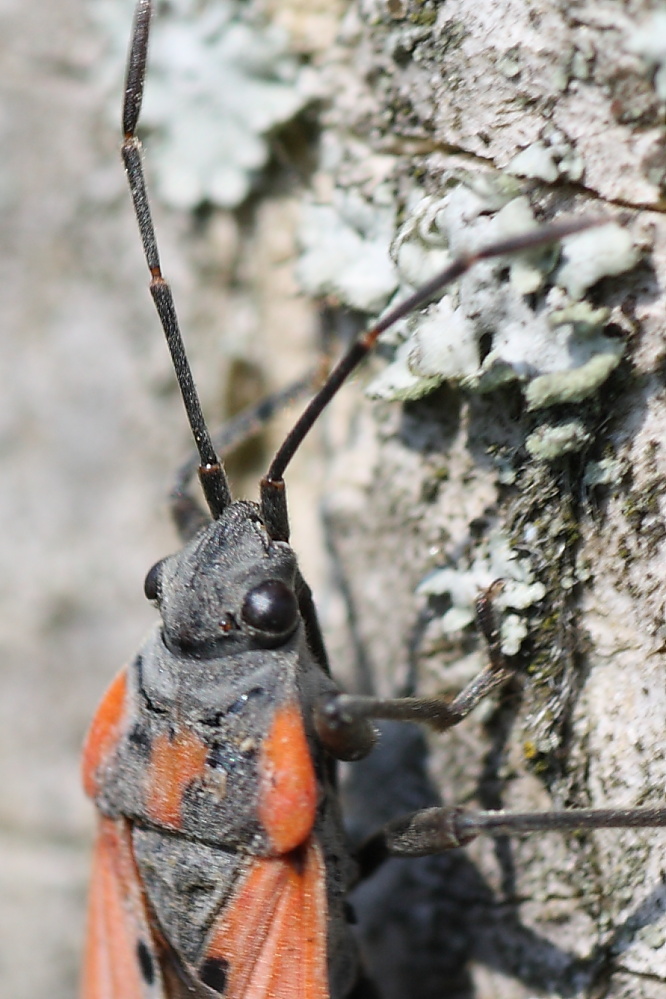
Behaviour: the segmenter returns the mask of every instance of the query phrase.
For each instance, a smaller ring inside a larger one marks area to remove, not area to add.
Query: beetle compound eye
[[[242,608],[242,618],[244,623],[259,631],[275,635],[282,635],[294,629],[298,619],[298,606],[294,593],[286,584],[279,580],[269,580],[256,586],[247,593]]]
[[[148,572],[145,578],[144,585],[144,591],[146,598],[150,601],[155,601],[159,599],[160,595],[160,589],[162,561],[157,561]]]

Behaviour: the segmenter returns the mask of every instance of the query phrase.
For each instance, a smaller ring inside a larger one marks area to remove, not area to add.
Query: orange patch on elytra
[[[205,970],[206,961],[219,961],[228,969],[223,999],[329,999],[328,975],[326,877],[322,850],[313,838],[298,853],[298,857],[255,858],[247,874],[214,925],[210,941],[200,965]]]
[[[126,671],[124,668],[113,680],[97,710],[85,740],[82,757],[82,774],[85,793],[94,799],[99,790],[98,772],[114,750],[120,735],[126,699]]]
[[[208,748],[196,735],[184,728],[179,728],[172,739],[166,734],[158,736],[152,743],[150,763],[146,780],[146,807],[148,815],[156,824],[177,829],[181,827],[181,808],[183,795],[187,786],[197,777],[203,777]]]
[[[287,853],[303,843],[311,833],[315,821],[317,802],[317,785],[310,750],[304,730],[301,712],[297,703],[293,702],[277,709],[270,731],[262,743],[259,767],[260,787],[258,808],[260,820],[269,837],[272,848],[278,853]]]
[[[129,826],[125,821],[100,818],[94,854],[88,913],[88,927],[81,994],[83,999],[142,999],[146,994],[145,986],[137,956],[137,942],[142,941],[147,953],[153,948],[153,942],[143,892],[133,856]],[[155,964],[154,972],[157,977],[158,971]]]

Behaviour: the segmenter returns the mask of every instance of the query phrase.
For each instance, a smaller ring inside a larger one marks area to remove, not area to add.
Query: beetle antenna
[[[164,332],[187,416],[199,456],[199,476],[211,516],[216,520],[231,502],[231,494],[227,478],[208,431],[183,342],[170,286],[162,275],[158,249],[146,187],[142,161],[142,146],[135,133],[140,113],[143,96],[152,5],[151,0],[139,0],[136,7],[126,75],[122,121],[124,139],[122,153],[146,260],[151,276],[150,289]]]

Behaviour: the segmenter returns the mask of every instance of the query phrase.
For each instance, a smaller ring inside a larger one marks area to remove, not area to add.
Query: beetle
[[[184,547],[153,565],[145,579],[145,596],[159,608],[160,620],[127,668],[114,679],[95,716],[83,751],[84,786],[97,807],[98,821],[90,894],[82,999],[179,999],[224,996],[228,999],[369,999],[377,994],[364,969],[351,931],[347,894],[352,884],[371,873],[387,856],[420,856],[467,844],[479,834],[666,825],[666,808],[581,810],[523,814],[435,807],[405,815],[378,831],[354,855],[348,846],[338,800],[336,762],[362,760],[375,746],[375,720],[418,721],[442,732],[461,721],[481,701],[515,675],[502,651],[492,602],[499,583],[478,598],[478,620],[489,650],[487,667],[456,696],[384,698],[343,693],[332,676],[312,596],[290,544],[284,473],[300,444],[329,402],[384,332],[480,261],[545,246],[605,221],[587,218],[560,221],[460,256],[359,336],[326,378],[278,449],[260,486],[260,503],[234,499],[204,418],[180,333],[171,290],[162,273],[136,133],[142,101],[152,6],[151,0],[138,0],[128,63],[123,114],[123,157],[151,281],[150,290],[164,331],[198,455],[198,474],[208,510],[204,512],[189,490],[189,468],[180,477],[171,500]]]

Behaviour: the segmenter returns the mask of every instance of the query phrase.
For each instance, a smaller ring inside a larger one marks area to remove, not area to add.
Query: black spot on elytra
[[[151,755],[152,745],[150,736],[146,729],[138,722],[131,729],[128,737],[129,741],[137,750],[144,759],[149,760]]]
[[[211,727],[219,727],[221,723],[224,716],[224,712],[217,712],[206,716],[201,719],[201,724]]]
[[[207,958],[200,970],[200,978],[203,983],[221,995],[224,993],[226,987],[229,967],[229,962],[222,958]]]
[[[137,945],[136,952],[141,973],[143,980],[149,985],[153,985],[155,978],[155,971],[153,959],[148,948],[144,942],[140,940]]]
[[[297,874],[302,875],[305,867],[306,851],[305,847],[299,846],[287,854],[286,858]]]

